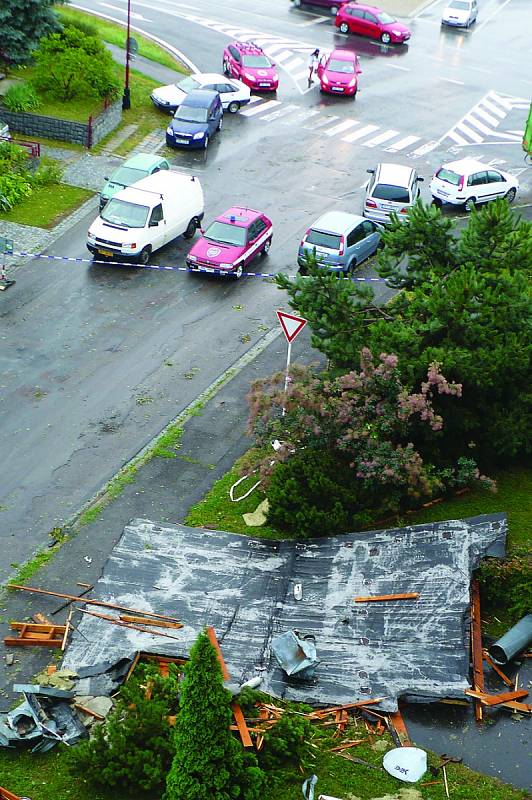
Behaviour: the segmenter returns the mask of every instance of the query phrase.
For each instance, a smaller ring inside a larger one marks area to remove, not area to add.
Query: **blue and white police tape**
[[[101,266],[124,267],[162,271],[214,274],[226,277],[235,278],[234,273],[220,270],[199,267],[191,270],[186,266],[178,266],[158,265],[140,264],[133,262],[101,261],[91,258],[56,256],[42,253],[20,252],[13,252],[12,256],[39,258],[47,260],[64,261],[74,263],[84,263],[95,264]],[[367,282],[386,283],[386,279],[375,277],[360,277],[351,275],[343,277],[347,280],[362,282]],[[278,273],[248,272],[243,272],[241,277],[275,278]],[[287,278],[294,278],[298,275],[288,275]]]

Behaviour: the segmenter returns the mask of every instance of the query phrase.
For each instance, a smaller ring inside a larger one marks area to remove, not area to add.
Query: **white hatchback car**
[[[457,27],[468,27],[476,21],[478,12],[477,0],[451,0],[443,11],[442,18],[442,24]]]
[[[475,205],[499,198],[504,197],[511,203],[515,198],[519,185],[518,180],[512,175],[494,167],[472,159],[466,158],[441,166],[436,172],[429,186],[435,204],[440,205],[447,203],[455,205],[462,205],[470,212]]]
[[[230,113],[235,113],[243,106],[250,102],[250,89],[241,81],[218,74],[210,73],[193,73],[176,84],[172,84],[154,89],[150,96],[155,106],[168,113],[173,114],[191,90],[204,89],[219,92],[223,108]]]
[[[389,222],[393,211],[397,213],[400,219],[406,219],[410,208],[420,196],[419,182],[425,179],[418,175],[416,170],[407,166],[388,163],[379,163],[375,168],[366,170],[372,176],[367,184],[363,210],[363,216],[377,223],[385,224]]]

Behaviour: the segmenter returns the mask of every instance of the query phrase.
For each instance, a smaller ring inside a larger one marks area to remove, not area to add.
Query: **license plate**
[[[209,267],[203,266],[199,268],[201,269],[201,271],[208,273],[214,273],[217,271],[214,269]]]
[[[343,92],[343,88],[339,87],[332,87],[332,90],[336,92]]]
[[[105,250],[101,249],[98,249],[98,253],[105,256],[110,257],[114,255],[112,251]]]
[[[271,85],[268,83],[259,83],[259,86],[262,87],[268,87]]]
[[[179,144],[188,144],[190,140],[186,139],[180,138],[175,138],[175,142]]]

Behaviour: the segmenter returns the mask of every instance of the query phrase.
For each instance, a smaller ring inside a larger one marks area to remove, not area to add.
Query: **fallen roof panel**
[[[67,650],[64,665],[72,669],[121,659],[139,650],[184,657],[204,625],[213,625],[233,680],[245,680],[259,673],[263,678],[261,689],[277,696],[326,706],[384,696],[380,709],[394,711],[401,696],[419,700],[462,696],[469,685],[469,614],[471,573],[483,556],[504,557],[507,525],[504,513],[387,530],[300,541],[274,541],[181,526],[164,526],[137,518],[127,526],[109,558],[93,595],[99,599],[181,619],[184,627],[176,633],[178,641],[109,624],[103,620],[84,615]],[[315,636],[319,663],[314,680],[305,682],[289,679],[279,667],[271,651],[271,637],[292,629]],[[419,592],[419,599],[354,603],[356,596],[401,594]],[[303,599],[295,600],[294,585],[302,583]]]

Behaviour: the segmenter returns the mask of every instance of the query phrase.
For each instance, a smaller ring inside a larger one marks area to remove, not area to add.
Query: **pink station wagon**
[[[408,28],[386,12],[376,7],[355,2],[348,2],[339,9],[335,20],[335,24],[341,32],[346,34],[351,33],[357,34],[380,40],[384,44],[394,43],[399,44],[405,43],[410,39],[411,33]]]
[[[229,209],[215,219],[194,245],[187,256],[186,262],[190,271],[230,274],[237,278],[241,277],[244,269],[257,255],[266,256],[271,246],[273,228],[271,220],[259,211],[237,206]]]

